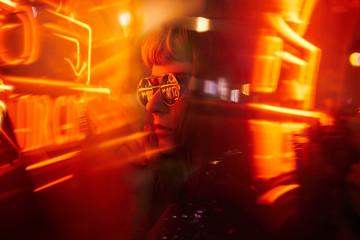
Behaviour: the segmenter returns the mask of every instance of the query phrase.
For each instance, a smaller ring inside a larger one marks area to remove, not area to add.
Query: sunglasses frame
[[[177,101],[180,97],[181,89],[181,87],[177,78],[175,74],[171,73],[164,73],[166,74],[156,75],[158,76],[147,77],[140,79],[137,89],[137,93],[139,102],[145,107],[146,107],[147,103],[152,99],[150,98],[144,106],[143,102],[140,99],[139,93],[140,85],[141,84],[143,80],[148,80],[150,85],[149,89],[150,87],[155,95],[156,91],[160,89],[160,93],[162,100],[167,106],[171,106],[175,105]],[[168,103],[165,99],[164,101],[164,97],[161,91],[162,86],[161,83],[162,79],[166,76],[172,76],[176,81],[176,87],[178,88],[179,96],[175,99],[173,104]],[[159,81],[159,85],[153,86],[152,87],[151,79],[155,79],[160,78],[161,76],[161,78]],[[153,90],[156,89],[155,91]]]

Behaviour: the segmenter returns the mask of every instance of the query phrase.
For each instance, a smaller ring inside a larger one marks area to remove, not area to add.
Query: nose
[[[158,89],[148,103],[147,102],[146,108],[148,112],[158,114],[163,114],[168,112],[169,110],[169,108],[162,99],[159,89]]]

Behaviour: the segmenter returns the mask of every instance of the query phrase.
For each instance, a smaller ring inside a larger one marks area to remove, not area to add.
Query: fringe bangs
[[[187,30],[183,28],[179,28],[171,27],[168,32],[164,33],[160,33],[154,34],[150,36],[143,42],[142,47],[142,59],[146,67],[151,70],[154,65],[165,65],[172,62],[177,61],[182,62],[189,61],[193,61],[193,54],[192,50],[193,48],[189,38]]]

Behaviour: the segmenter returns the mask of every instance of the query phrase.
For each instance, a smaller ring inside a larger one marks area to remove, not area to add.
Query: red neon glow
[[[74,175],[72,174],[70,175],[68,175],[62,178],[56,180],[44,185],[33,190],[33,192],[38,192],[45,189],[60,183],[68,180],[74,177]]]

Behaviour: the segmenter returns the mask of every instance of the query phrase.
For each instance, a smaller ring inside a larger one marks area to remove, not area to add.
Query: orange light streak
[[[257,199],[257,203],[260,204],[268,205],[272,204],[280,197],[286,193],[292,190],[300,187],[300,185],[298,184],[293,184],[289,185],[280,185],[273,188],[269,190],[262,195]]]
[[[13,86],[5,85],[1,79],[0,80],[0,92],[2,92],[6,90],[12,90],[15,88]]]
[[[108,4],[104,4],[99,6],[93,7],[87,11],[89,11],[89,12],[101,10],[108,8],[112,8],[118,6],[123,5],[122,2],[113,2],[115,3]]]
[[[106,94],[111,94],[111,90],[108,88],[96,88],[84,87],[86,88],[82,87],[70,87],[70,89],[82,91],[89,92],[101,93]]]
[[[154,155],[162,152],[166,152],[173,149],[177,147],[175,144],[174,146],[170,146],[162,148],[161,148],[156,149],[148,150],[142,153],[137,155],[133,155],[129,157],[126,159],[127,161],[123,163],[134,161],[138,159],[146,157],[151,157],[149,156]]]
[[[126,156],[119,161],[112,161],[107,165],[106,166],[104,165],[103,167],[112,167],[119,166],[130,163],[139,163],[138,159],[143,159],[145,160],[154,155],[171,150],[177,147],[177,146],[173,145],[175,146],[171,146],[163,148],[154,149],[139,153],[137,152],[131,155],[127,156]],[[143,162],[143,164],[146,164],[146,162]]]
[[[89,85],[90,83],[90,79],[91,55],[91,50],[92,34],[92,30],[89,25],[86,24],[76,20],[72,18],[61,14],[51,10],[48,9],[46,10],[53,14],[74,23],[87,29],[89,34],[88,49],[88,59],[87,64],[88,68],[87,75],[87,80],[86,84]]]
[[[0,90],[12,90],[15,88],[12,86],[4,85],[0,88],[3,88]]]
[[[103,93],[110,94],[110,91],[111,92],[109,88],[104,88],[92,87],[90,86],[84,87],[84,84],[61,81],[48,79],[28,78],[18,77],[12,76],[8,76],[7,75],[6,80],[18,83],[32,84],[41,85],[55,86],[62,87],[66,87],[70,89],[89,92]]]
[[[54,31],[61,32],[63,34],[67,34],[72,35],[78,37],[80,37],[80,35],[73,31],[72,30],[74,29],[68,29],[64,27],[50,23],[45,23],[41,26],[45,26],[43,27],[50,29]]]
[[[300,116],[311,117],[316,118],[320,118],[325,117],[325,114],[320,112],[309,111],[303,110],[294,109],[279,107],[269,105],[261,104],[250,103],[248,105],[255,108],[267,110],[275,112],[283,113]]]
[[[40,187],[33,190],[33,192],[37,192],[50,187],[62,182],[63,182],[70,179],[74,177],[74,176],[75,175],[71,174],[69,175],[68,175],[64,177],[51,182]]]
[[[10,24],[4,25],[0,27],[2,29],[12,29],[18,27],[20,27],[22,25],[18,23],[19,24]]]
[[[107,141],[99,145],[99,148],[104,148],[119,144],[121,144],[127,141],[138,139],[142,137],[144,137],[150,134],[150,132],[138,132],[124,137],[122,137],[115,139]]]
[[[44,167],[55,163],[70,159],[72,157],[76,156],[79,152],[80,151],[76,151],[74,152],[73,152],[62,155],[49,159],[46,160],[41,162],[30,165],[25,168],[26,171],[28,171]]]
[[[41,84],[55,86],[62,86],[66,87],[79,86],[84,86],[81,84],[71,83],[63,81],[59,81],[48,79],[29,78],[23,77],[17,77],[7,76],[7,79],[5,80],[8,80],[19,83],[24,83]]]
[[[14,8],[17,7],[17,4],[11,1],[7,0],[0,0],[0,2],[5,4]]]
[[[17,152],[20,152],[20,149],[18,147],[11,139],[1,127],[0,130],[1,134],[5,137],[14,148],[15,150],[16,148]]]

